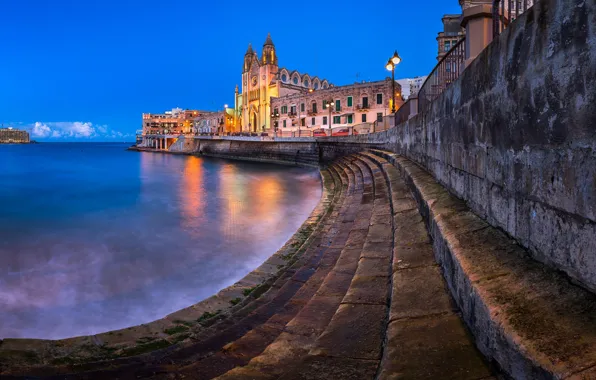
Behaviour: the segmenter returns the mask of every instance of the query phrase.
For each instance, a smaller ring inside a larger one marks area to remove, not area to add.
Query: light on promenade
[[[401,62],[401,58],[397,52],[398,51],[395,51],[393,56],[389,59],[386,65],[387,70],[391,71],[392,75],[392,113],[396,113],[395,104],[395,74],[394,76],[396,66]]]

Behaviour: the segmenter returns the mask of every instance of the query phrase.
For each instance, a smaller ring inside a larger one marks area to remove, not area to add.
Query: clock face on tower
[[[252,78],[252,85],[255,86],[257,85],[258,78],[255,76]]]

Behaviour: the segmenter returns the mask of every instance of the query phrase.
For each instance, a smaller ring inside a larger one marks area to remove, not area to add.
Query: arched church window
[[[293,82],[296,86],[298,83],[298,77],[294,77],[293,80]]]
[[[307,80],[304,81],[304,86],[307,87],[309,87],[309,81]]]
[[[316,91],[319,87],[319,84],[315,82],[314,84],[314,88]]]
[[[283,74],[281,78],[283,82],[287,82],[287,75],[285,74]]]

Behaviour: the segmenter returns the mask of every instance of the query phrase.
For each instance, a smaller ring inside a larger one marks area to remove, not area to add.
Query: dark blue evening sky
[[[234,86],[240,84],[243,56],[250,41],[260,54],[268,31],[276,45],[280,66],[323,77],[338,85],[352,83],[357,80],[378,80],[388,76],[384,64],[396,48],[404,60],[395,73],[397,78],[427,75],[436,63],[436,34],[442,29],[441,18],[444,13],[459,13],[458,0],[396,1],[339,1],[258,2],[187,0],[0,0],[0,123],[35,128],[38,139],[71,140],[80,139],[132,141],[133,134],[140,126],[141,112],[161,112],[174,107],[220,110],[225,103],[233,104]]]

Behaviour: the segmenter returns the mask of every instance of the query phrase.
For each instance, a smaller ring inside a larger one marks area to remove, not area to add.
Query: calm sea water
[[[0,337],[59,338],[96,333],[148,322],[195,303],[234,283],[260,264],[286,242],[307,217],[319,200],[321,192],[319,176],[316,170],[212,159],[125,151],[128,144],[63,143],[20,146],[0,146]]]

